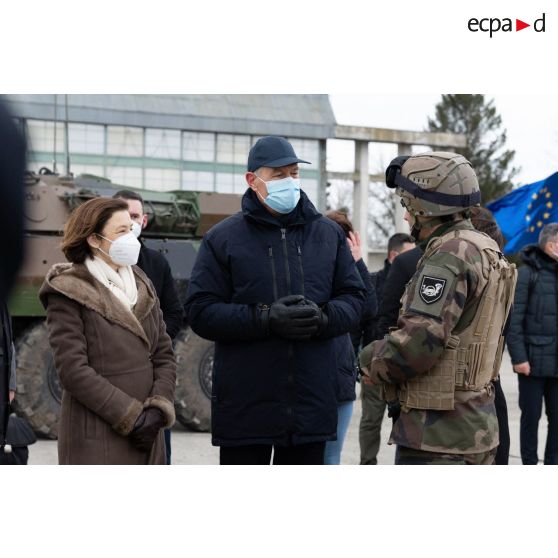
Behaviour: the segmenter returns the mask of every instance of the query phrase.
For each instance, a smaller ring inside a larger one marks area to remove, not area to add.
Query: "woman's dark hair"
[[[327,212],[326,216],[341,226],[347,237],[349,236],[349,232],[355,232],[352,224],[348,217],[347,213],[341,211],[335,210]]]
[[[505,244],[505,239],[496,221],[495,220],[491,211],[485,208],[478,206],[470,208],[470,218],[473,225],[477,230],[486,234],[492,238],[498,245],[501,251]]]
[[[92,251],[86,239],[94,233],[101,233],[107,223],[115,212],[122,211],[128,211],[128,206],[125,200],[99,197],[90,200],[77,207],[70,216],[64,228],[64,235],[61,248],[67,260],[73,263],[83,263],[88,256],[93,256]]]

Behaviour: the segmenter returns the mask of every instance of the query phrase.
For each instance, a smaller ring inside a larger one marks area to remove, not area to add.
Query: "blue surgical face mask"
[[[269,181],[265,181],[259,177],[256,177],[266,184],[268,194],[265,199],[257,192],[264,203],[277,212],[283,214],[287,214],[294,210],[300,198],[300,179],[295,179],[291,177],[287,177],[283,179]]]

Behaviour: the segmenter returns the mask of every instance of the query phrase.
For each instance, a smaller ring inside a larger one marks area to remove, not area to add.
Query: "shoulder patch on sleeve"
[[[409,310],[436,317],[440,317],[448,294],[452,289],[453,284],[456,279],[456,274],[446,267],[441,267],[429,265],[425,265],[420,272],[419,278],[416,283],[415,292]]]
[[[427,304],[433,304],[441,298],[444,292],[447,280],[443,278],[430,276],[426,275],[422,275],[419,293],[420,298]]]

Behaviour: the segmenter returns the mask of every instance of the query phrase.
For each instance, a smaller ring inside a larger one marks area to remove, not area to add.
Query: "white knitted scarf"
[[[107,264],[104,260],[97,256],[92,259],[88,258],[84,261],[88,270],[96,279],[110,290],[127,309],[131,311],[137,302],[138,294],[136,280],[131,266],[120,266],[117,272]]]

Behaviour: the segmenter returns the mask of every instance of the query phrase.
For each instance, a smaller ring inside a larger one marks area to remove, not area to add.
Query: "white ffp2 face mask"
[[[108,254],[100,248],[97,249],[109,257],[115,264],[120,266],[133,265],[137,263],[141,246],[141,245],[132,231],[112,241],[101,235],[97,235],[112,243]]]
[[[134,221],[132,224],[132,231],[131,231],[137,239],[141,234],[142,230],[142,226],[138,223]]]

